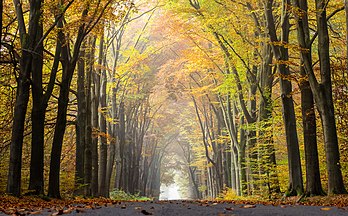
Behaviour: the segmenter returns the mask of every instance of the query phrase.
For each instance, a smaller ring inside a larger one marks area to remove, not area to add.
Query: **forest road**
[[[221,216],[227,216],[240,215],[245,216],[249,215],[266,216],[278,215],[287,216],[293,215],[298,216],[305,216],[344,215],[348,215],[348,207],[344,208],[312,206],[294,205],[284,205],[280,206],[264,205],[250,205],[242,204],[220,203],[205,203],[190,201],[161,201],[157,202],[122,202],[114,205],[93,210],[89,209],[79,213],[75,211],[68,215],[84,215],[117,216],[141,216],[145,215],[168,216],[206,216],[210,215]]]

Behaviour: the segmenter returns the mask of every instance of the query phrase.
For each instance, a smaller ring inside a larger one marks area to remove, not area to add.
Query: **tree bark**
[[[14,0],[14,2],[17,18],[21,44],[22,54],[20,58],[20,71],[17,80],[16,102],[15,103],[10,150],[10,160],[8,177],[7,188],[7,193],[17,196],[19,196],[21,191],[21,178],[22,152],[25,121],[30,91],[30,76],[33,68],[32,63],[34,57],[32,51],[37,43],[38,31],[40,35],[40,31],[41,8],[41,1],[37,0],[30,1],[30,9],[29,28],[27,34],[22,8],[21,2],[17,0]],[[35,56],[35,60],[40,64],[42,56]],[[37,65],[39,70],[40,65]]]
[[[338,194],[347,193],[343,181],[340,162],[340,157],[337,134],[332,93],[331,73],[330,62],[330,51],[328,27],[327,23],[326,6],[327,2],[324,0],[316,0],[317,22],[318,42],[319,60],[320,64],[321,84],[318,86],[313,72],[309,76],[309,80],[315,99],[322,122],[326,154],[326,159],[328,175],[328,194]]]
[[[86,135],[87,119],[87,109],[86,111],[87,104],[85,92],[85,87],[86,61],[85,63],[86,55],[86,42],[84,42],[80,50],[80,51],[77,69],[78,74],[77,81],[77,104],[78,110],[77,114],[76,131],[76,154],[75,177],[75,190],[74,195],[83,195],[84,187],[83,189],[85,175],[84,175],[85,153],[86,139],[87,133]]]
[[[272,12],[273,0],[265,1],[265,11],[268,33],[272,44],[273,52],[275,56],[279,73],[281,77],[281,82],[283,119],[285,127],[286,139],[288,154],[289,178],[289,186],[287,195],[299,195],[303,193],[303,186],[302,173],[298,140],[296,126],[296,119],[292,95],[292,85],[289,79],[290,73],[289,69],[285,62],[289,60],[288,50],[285,46],[289,41],[289,33],[290,25],[289,21],[288,8],[290,1],[288,0],[283,0],[282,17],[282,34],[281,41],[277,40],[276,29],[274,19]],[[281,45],[275,45],[275,43],[281,43]]]
[[[323,195],[323,192],[321,184],[319,164],[316,133],[316,120],[314,106],[313,94],[308,79],[306,78],[308,73],[305,71],[311,68],[312,62],[310,37],[308,17],[308,6],[306,0],[301,1],[297,0],[293,0],[293,5],[301,10],[304,13],[299,16],[299,14],[294,14],[297,22],[297,33],[298,41],[300,46],[303,50],[301,53],[301,61],[302,61],[300,70],[303,80],[300,84],[301,92],[301,100],[303,124],[304,142],[305,147],[306,169],[306,195],[308,196]]]
[[[125,106],[123,100],[120,104],[119,118],[120,124],[119,135],[118,140],[119,138],[119,151],[121,163],[120,168],[121,168],[120,173],[121,175],[119,179],[120,180],[119,187],[120,185],[119,189],[124,190],[127,188],[125,181],[125,177],[126,175],[125,170],[126,162],[125,155],[126,141],[126,137],[125,115]]]
[[[85,174],[84,184],[86,185],[85,192],[85,196],[92,197],[92,174],[93,170],[92,147],[93,146],[92,141],[92,115],[91,111],[92,103],[91,99],[92,95],[91,88],[93,68],[94,65],[95,39],[92,35],[88,39],[88,46],[89,48],[86,57],[86,64],[87,68],[86,73],[86,84],[85,88],[86,100],[86,136],[85,140],[84,165],[84,176]]]
[[[62,149],[63,142],[66,126],[66,119],[67,109],[69,101],[69,94],[70,86],[73,75],[78,59],[80,48],[82,43],[85,36],[85,24],[82,24],[79,28],[73,51],[73,55],[70,57],[70,50],[69,43],[63,40],[62,47],[62,78],[59,95],[58,102],[58,111],[56,124],[52,146],[50,166],[49,181],[48,196],[55,198],[60,198],[60,160]],[[82,13],[82,17],[86,16],[89,10],[84,10]]]
[[[99,114],[98,109],[99,105],[100,89],[100,75],[94,68],[93,70],[91,94],[91,101],[92,105],[91,109],[92,123],[92,147],[91,145],[92,153],[92,182],[91,186],[92,190],[92,196],[96,197],[99,196],[98,187],[99,186],[98,175],[99,170],[98,163],[99,162],[98,157],[98,140],[100,129],[98,120]],[[96,36],[93,41],[96,42]],[[93,58],[93,63],[94,61],[94,56]]]
[[[99,105],[101,110],[100,119],[99,117],[100,133],[100,151],[99,155],[100,159],[99,168],[99,194],[102,196],[107,196],[108,192],[105,187],[106,183],[106,178],[107,156],[107,135],[106,114],[107,110],[106,95],[107,82],[106,69],[104,68],[99,70],[99,74],[101,74],[100,82],[101,82],[100,96]],[[104,51],[104,36],[100,39],[99,54],[99,58],[98,63],[101,67],[102,66],[106,63],[106,59]]]
[[[32,93],[33,101],[31,117],[32,123],[32,129],[31,152],[30,173],[29,190],[35,194],[44,194],[44,137],[45,115],[47,105],[44,102],[44,97],[42,84],[43,62],[43,44],[42,42],[36,46],[39,48],[35,50],[35,55],[33,55],[32,64]],[[37,27],[37,31],[35,41],[39,42],[43,34],[43,25],[41,21],[37,20],[39,24]],[[40,13],[41,8],[40,4],[36,3],[36,13]]]

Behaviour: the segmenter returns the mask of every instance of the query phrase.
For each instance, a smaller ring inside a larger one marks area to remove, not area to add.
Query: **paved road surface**
[[[93,210],[86,210],[83,212],[78,213],[75,211],[70,215],[89,215],[112,216],[141,216],[145,215],[170,216],[206,216],[210,215],[221,216],[243,215],[245,216],[249,215],[266,216],[278,215],[313,216],[336,215],[348,215],[348,208],[327,207],[305,206],[296,205],[294,206],[287,205],[283,206],[248,205],[220,204],[208,204],[208,205],[199,203],[184,201],[170,201],[166,202],[155,202],[133,203],[121,203],[111,206]]]

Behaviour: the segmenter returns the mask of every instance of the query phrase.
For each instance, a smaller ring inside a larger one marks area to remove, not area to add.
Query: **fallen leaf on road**
[[[241,208],[255,208],[257,206],[255,205],[245,205]]]
[[[68,209],[63,211],[64,214],[69,214],[74,210],[70,208]]]
[[[234,209],[235,208],[227,207],[224,209],[228,211],[233,211]]]
[[[320,209],[323,211],[328,211],[332,209],[328,207],[327,207],[323,208]]]
[[[51,216],[63,215],[64,213],[62,209],[57,212],[52,213]]]
[[[135,207],[135,210],[141,210],[143,208],[139,207]]]
[[[41,214],[43,212],[39,211],[35,211],[30,213],[32,215]]]
[[[151,215],[153,214],[145,210],[142,210],[141,213],[145,215]]]
[[[86,211],[82,208],[77,208],[76,211],[78,213],[84,213]]]

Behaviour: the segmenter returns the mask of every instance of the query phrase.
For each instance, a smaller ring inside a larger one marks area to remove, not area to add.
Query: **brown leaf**
[[[31,215],[41,214],[43,212],[39,211],[33,211],[35,212],[30,212]]]
[[[235,208],[227,207],[224,209],[228,211],[233,211],[234,209]]]
[[[72,211],[72,209],[66,209],[68,210],[64,210],[63,213],[64,214],[70,214]]]
[[[255,208],[257,206],[255,205],[245,205],[241,208]]]
[[[145,210],[142,210],[141,213],[145,215],[153,215],[153,214]]]
[[[84,213],[86,211],[82,208],[76,208],[76,212],[79,213]]]

